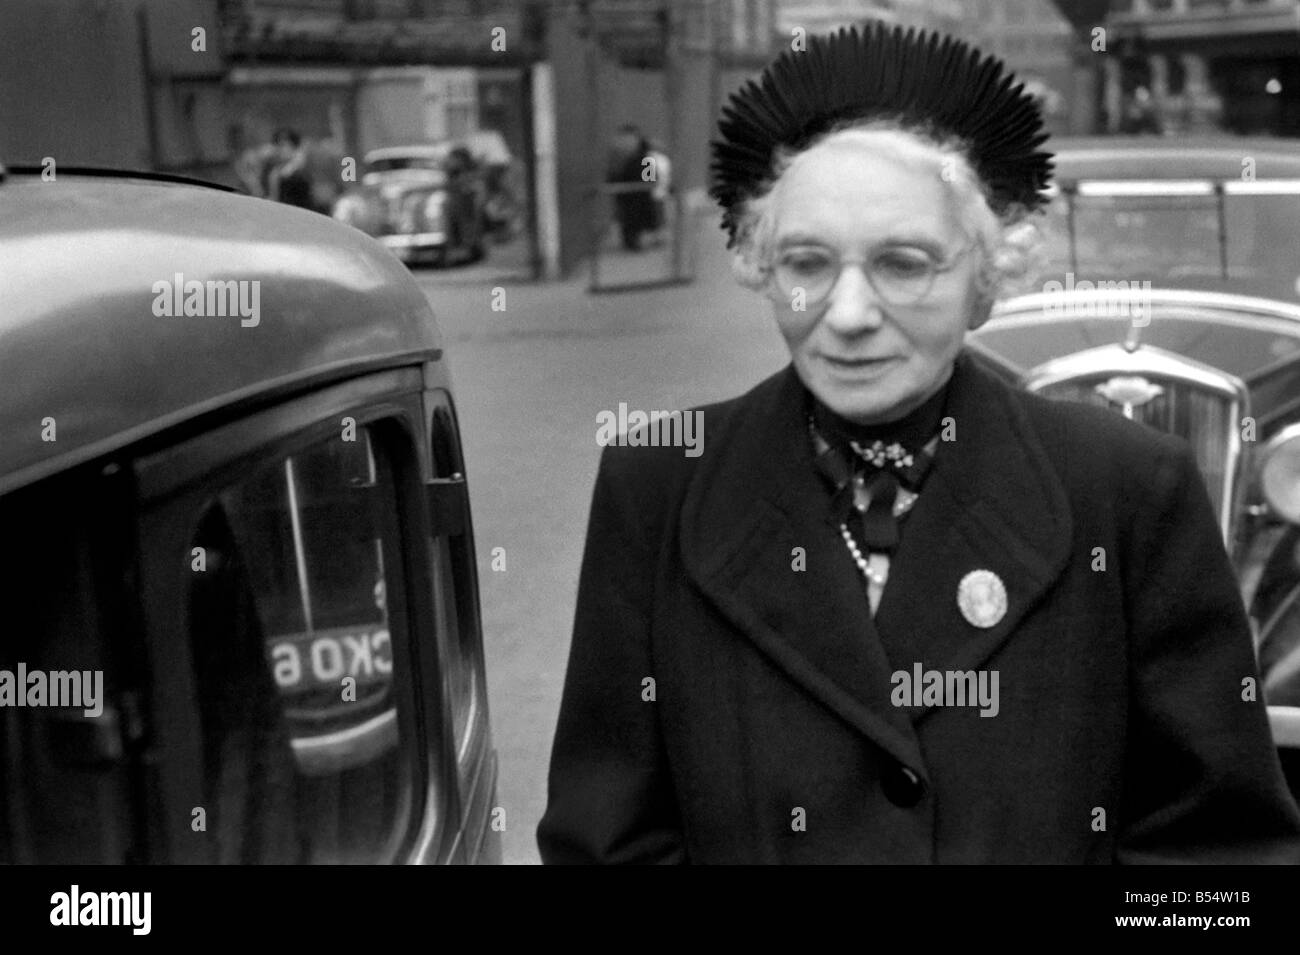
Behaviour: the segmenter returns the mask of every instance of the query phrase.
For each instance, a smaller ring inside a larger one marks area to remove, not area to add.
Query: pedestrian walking
[[[301,137],[296,130],[286,127],[276,131],[272,138],[274,148],[273,161],[268,171],[267,193],[271,198],[284,203],[310,209],[314,208],[311,177],[307,167],[307,157],[302,145]]]
[[[656,228],[654,199],[651,186],[644,177],[645,163],[651,152],[649,144],[635,125],[625,125],[619,130],[610,159],[606,182],[624,187],[614,193],[614,203],[623,247],[630,251],[640,251],[643,234]]]
[[[651,162],[649,167],[653,173],[651,195],[654,205],[654,217],[651,242],[655,245],[662,245],[671,232],[674,213],[672,205],[674,191],[672,177],[672,164],[671,159],[659,143],[649,140],[647,144],[647,155]]]

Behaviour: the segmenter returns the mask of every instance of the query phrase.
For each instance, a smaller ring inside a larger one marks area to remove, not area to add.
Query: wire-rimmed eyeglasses
[[[845,265],[852,263],[862,266],[868,282],[882,301],[895,306],[915,305],[923,301],[931,293],[937,276],[952,269],[976,245],[972,241],[945,260],[925,247],[906,244],[890,243],[877,247],[865,256],[847,257],[826,246],[803,243],[781,249],[767,267],[770,282],[788,301],[802,289],[804,304],[818,305],[827,298],[837,282]]]

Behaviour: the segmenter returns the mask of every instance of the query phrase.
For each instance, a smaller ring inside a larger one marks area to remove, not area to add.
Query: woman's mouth
[[[870,371],[884,366],[893,361],[893,357],[849,357],[826,355],[822,355],[823,360],[833,368],[848,371]]]

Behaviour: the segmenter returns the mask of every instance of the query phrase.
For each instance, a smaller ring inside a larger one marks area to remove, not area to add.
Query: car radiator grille
[[[1180,436],[1191,445],[1217,515],[1222,515],[1231,447],[1240,424],[1235,418],[1232,399],[1185,382],[1148,377],[1144,380],[1161,388],[1160,393],[1131,408],[1132,419],[1164,432]],[[1054,399],[1071,400],[1107,408],[1122,413],[1122,406],[1104,396],[1099,390],[1112,376],[1108,374],[1056,383],[1039,390],[1041,394]]]

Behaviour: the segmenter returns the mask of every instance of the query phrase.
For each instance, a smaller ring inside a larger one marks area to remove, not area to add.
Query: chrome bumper
[[[444,231],[432,232],[408,233],[383,235],[378,238],[386,247],[400,258],[414,257],[418,252],[431,250],[446,246],[448,242],[448,236]]]

